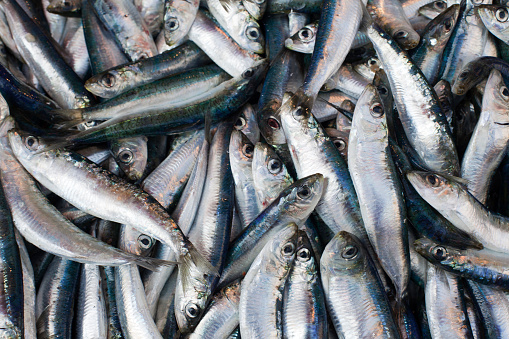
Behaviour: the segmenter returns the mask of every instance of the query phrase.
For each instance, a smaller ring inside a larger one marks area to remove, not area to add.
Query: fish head
[[[285,209],[285,213],[288,213],[294,220],[298,220],[300,222],[304,222],[317,205],[322,196],[325,186],[325,179],[322,174],[317,173],[301,179],[297,181],[283,191],[280,195],[283,199],[282,204],[280,201],[280,208]]]
[[[61,14],[59,15],[78,17],[80,16],[81,8],[81,1],[61,0],[52,0],[48,6],[47,11],[54,14]]]
[[[275,99],[270,101],[263,107],[259,110],[258,115],[258,123],[261,133],[264,137],[267,142],[271,145],[277,145],[286,143],[286,138],[283,130],[281,124],[281,118],[279,113],[279,109],[281,106],[281,100]]]
[[[323,276],[326,271],[333,275],[335,272],[346,271],[353,273],[357,272],[359,270],[363,270],[366,259],[366,256],[364,248],[360,241],[352,234],[345,231],[339,231],[327,245],[322,254],[320,262],[322,274]]]
[[[298,234],[297,243],[297,247],[295,255],[294,266],[299,267],[305,269],[306,274],[316,275],[315,258],[311,243],[305,231],[299,229]]]
[[[281,268],[293,262],[297,250],[298,228],[295,223],[290,223],[277,233],[267,244],[268,248],[264,248],[263,254],[267,260],[265,267],[268,269],[275,267]]]
[[[434,242],[426,238],[417,239],[414,243],[414,247],[417,252],[422,256],[429,261],[434,264],[446,263],[451,262],[453,257],[461,255],[461,253],[459,250],[442,245]]]
[[[509,90],[505,82],[503,77],[499,71],[495,69],[492,69],[484,90],[483,103],[482,111],[487,112],[490,116],[489,118],[498,126],[509,126]]]
[[[438,16],[430,22],[425,30],[427,32],[423,38],[427,40],[427,45],[434,50],[438,51],[442,51],[445,47],[451,36],[458,19],[460,11],[460,7],[458,4],[454,4],[443,12]]]
[[[348,145],[349,141],[350,129],[338,130],[339,129],[330,128],[326,128],[325,131],[326,133],[330,138],[334,145],[338,150],[345,160],[346,161],[348,157]]]
[[[147,164],[148,158],[147,138],[144,136],[134,138],[120,139],[111,143],[111,152],[116,162],[129,179],[133,181],[137,181],[141,179],[145,170]]]
[[[386,138],[388,134],[386,116],[384,106],[381,98],[376,87],[370,84],[368,84],[363,91],[357,102],[353,118],[352,127],[359,131],[359,134],[369,137],[377,136],[380,139],[385,137]]]
[[[239,44],[246,46],[249,51],[259,54],[263,54],[265,49],[265,42],[263,34],[261,29],[259,25],[254,18],[247,13],[247,11],[240,11],[232,18],[230,23],[233,31],[238,32],[240,40]]]
[[[307,25],[302,28],[290,38],[286,39],[285,44],[286,48],[297,52],[304,53],[312,53],[314,49],[316,38],[316,33],[318,28],[317,24],[313,24]]]
[[[119,242],[118,247],[123,250],[127,252],[135,254],[141,256],[149,256],[153,249],[156,243],[156,240],[132,227],[126,225],[122,225],[120,229],[119,238]]]
[[[253,144],[258,143],[260,135],[260,131],[256,120],[256,116],[255,112],[253,108],[250,104],[247,104],[242,107],[241,112],[234,125],[234,128],[239,131],[246,135]]]
[[[289,92],[285,93],[283,98],[283,102],[279,110],[281,125],[285,135],[292,135],[290,134],[298,135],[299,133],[306,134],[315,134],[319,132],[319,125],[311,112],[312,105],[311,100],[298,91],[297,93],[293,94]]]
[[[403,49],[408,50],[415,48],[419,43],[420,39],[420,35],[416,31],[410,27],[405,26],[403,27],[397,27],[393,30],[392,35],[393,38]]]
[[[253,159],[254,151],[255,147],[247,137],[241,132],[237,130],[233,130],[230,139],[229,148],[230,162],[234,165],[245,168],[251,168]]]
[[[507,34],[509,34],[509,9],[507,6],[499,5],[481,5],[476,8],[477,12],[483,23],[488,30],[498,37],[505,37],[504,41],[507,41]]]
[[[439,14],[443,12],[448,8],[447,6],[447,2],[442,0],[437,0],[439,1],[434,1],[419,8],[418,13],[419,11],[419,14],[424,16],[430,19],[432,19],[436,18]]]
[[[461,185],[441,175],[435,173],[420,171],[407,172],[407,177],[412,185],[423,199],[433,206],[443,204],[443,206],[457,206],[460,195],[464,189]]]
[[[263,187],[262,192],[256,192],[262,201],[261,202],[264,208],[268,206],[273,200],[277,198],[282,191],[293,183],[293,179],[289,174],[286,167],[271,146],[260,142],[255,145],[252,165],[253,179],[258,187]]]
[[[93,76],[85,82],[85,88],[90,92],[100,97],[109,98],[123,91],[131,81],[136,80],[138,73],[130,67],[120,67],[122,68],[108,70],[102,73]]]
[[[164,17],[164,25],[163,29],[165,41],[167,45],[172,46],[183,40],[188,33],[194,19],[196,12],[190,10],[190,6],[188,2],[179,2],[176,1],[172,2],[166,2]]]

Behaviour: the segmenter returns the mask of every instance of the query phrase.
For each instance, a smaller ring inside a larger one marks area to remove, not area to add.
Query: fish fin
[[[322,101],[329,105],[335,109],[344,116],[351,122],[353,119],[353,113],[350,112],[322,98],[318,97],[317,99]]]
[[[203,273],[203,275],[212,275],[219,276],[219,273],[202,255],[191,243],[188,243],[188,253],[180,257],[179,264],[179,272],[178,272],[181,283],[183,287],[183,291],[186,291],[186,287],[189,283],[188,277],[192,276],[191,270],[196,270]]]
[[[59,140],[54,143],[51,144],[36,151],[34,154],[38,154],[58,149],[69,147],[74,145],[73,141],[72,140],[72,136],[70,137],[66,137],[62,138],[65,140]]]
[[[54,115],[56,121],[57,121],[54,125],[55,128],[60,129],[68,129],[72,127],[76,126],[80,123],[84,122],[83,117],[83,113],[84,109],[56,109],[52,111]]]
[[[359,28],[359,32],[360,31],[363,33],[365,33],[369,27],[370,27],[373,25],[373,21],[371,16],[363,2],[359,0],[361,3],[362,10],[363,14]]]
[[[231,0],[219,0],[220,3],[226,12],[231,12],[234,7],[235,6]]]
[[[133,262],[137,265],[152,271],[159,271],[160,266],[174,266],[178,264],[177,262],[173,261],[169,261],[150,257],[134,256],[133,258]]]

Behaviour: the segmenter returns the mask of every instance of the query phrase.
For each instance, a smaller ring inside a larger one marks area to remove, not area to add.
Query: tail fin
[[[55,115],[56,120],[60,122],[55,124],[56,128],[63,129],[72,127],[79,124],[83,122],[83,115],[84,109],[80,108],[76,109],[56,109],[51,112]]]
[[[160,266],[173,266],[179,264],[176,262],[163,260],[149,257],[133,256],[133,263],[134,263],[142,267],[152,271],[159,271]]]

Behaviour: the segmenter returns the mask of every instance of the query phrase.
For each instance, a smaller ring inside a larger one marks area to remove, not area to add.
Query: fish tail
[[[84,109],[79,108],[77,109],[56,109],[51,113],[54,113],[55,118],[58,122],[54,124],[54,127],[58,129],[69,129],[75,127],[84,122],[83,115]]]
[[[173,266],[179,264],[176,262],[159,259],[148,257],[137,256],[133,256],[133,263],[137,264],[137,265],[149,270],[154,271],[158,271],[161,266]]]

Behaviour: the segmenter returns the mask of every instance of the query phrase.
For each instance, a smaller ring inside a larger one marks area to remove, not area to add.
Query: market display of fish
[[[297,338],[433,338],[509,338],[509,2],[491,0],[0,0],[0,338],[54,339]]]

